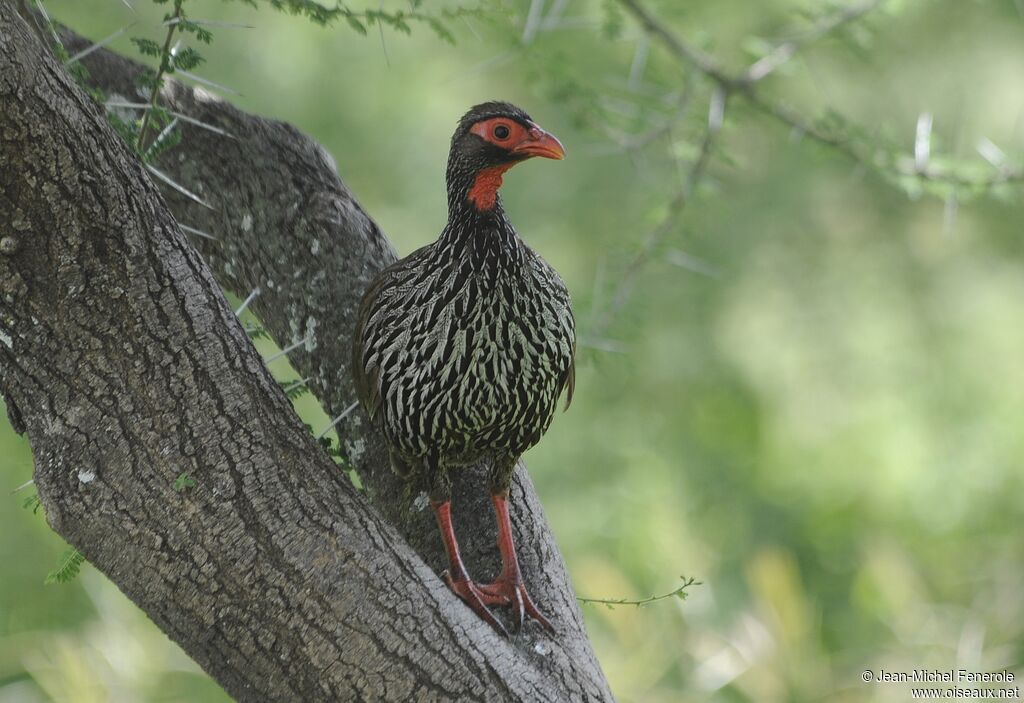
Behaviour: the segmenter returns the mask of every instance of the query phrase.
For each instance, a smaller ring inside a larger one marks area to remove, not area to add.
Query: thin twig
[[[665,253],[665,258],[669,263],[692,272],[712,278],[716,279],[721,277],[721,271],[712,264],[697,257],[680,250],[672,250]]]
[[[237,139],[234,135],[220,128],[187,115],[173,110],[165,110],[171,115],[185,122],[232,139]],[[142,103],[122,101],[114,99],[110,99],[104,103],[106,107],[129,109],[150,110],[152,106],[148,103]]]
[[[343,419],[353,412],[358,405],[358,400],[350,405],[338,416],[331,421],[329,425],[316,434],[316,439],[321,439]]]
[[[313,339],[313,335],[308,335],[308,336],[292,344],[264,360],[265,364],[269,364],[274,361],[289,354],[291,352]]]
[[[235,312],[235,316],[240,316],[249,306],[252,302],[261,292],[261,288],[257,285],[250,293]]]
[[[744,93],[753,107],[804,135],[845,155],[852,160],[881,172],[897,176],[916,177],[922,180],[946,184],[959,187],[984,189],[1001,184],[1024,180],[1024,169],[1003,167],[989,177],[970,177],[931,165],[921,171],[917,169],[912,158],[908,158],[905,163],[880,155],[866,153],[848,136],[820,128],[797,112],[780,104],[769,102],[755,92]]]
[[[12,495],[17,493],[22,490],[34,484],[34,479],[31,479],[17,487],[11,491]]]
[[[287,386],[282,388],[283,391],[286,395],[299,388],[306,385],[313,377],[307,377],[295,381]]]
[[[922,180],[969,188],[987,188],[1004,183],[1024,180],[1024,168],[1001,168],[991,176],[981,178],[965,176],[950,169],[931,166],[923,169],[916,168],[912,159],[903,160],[866,152],[847,134],[822,129],[796,112],[765,97],[754,88],[758,81],[775,69],[770,64],[750,73],[757,63],[736,76],[725,69],[711,56],[688,44],[652,15],[639,0],[619,0],[649,34],[680,61],[694,68],[715,82],[728,93],[742,96],[756,109],[808,137],[878,171],[899,177],[915,177]],[[794,48],[801,47],[851,21],[863,16],[879,5],[879,2],[869,2],[836,13],[800,39],[790,42]],[[780,62],[778,56],[772,63]],[[784,53],[793,51],[778,49]]]
[[[41,0],[35,0],[35,3],[47,26],[53,37],[56,46],[63,49],[63,45],[43,4]]]
[[[672,591],[664,594],[654,595],[641,599],[634,599],[620,598],[616,599],[596,598],[585,598],[577,596],[577,600],[584,604],[602,604],[610,608],[619,605],[631,605],[635,607],[641,607],[650,603],[674,597],[684,599],[688,596],[686,589],[692,586],[697,586],[702,585],[702,582],[697,581],[692,577],[686,577],[680,576],[683,582],[679,587]]]
[[[179,118],[174,117],[164,128],[151,143],[147,148],[146,153],[143,157],[143,159],[148,158],[153,152],[164,140],[168,138],[179,122]]]
[[[218,241],[218,238],[204,231],[179,223],[179,227],[186,233],[195,235],[209,240]]]
[[[176,74],[197,83],[237,96],[243,95],[238,91],[226,86],[179,68],[176,70]]]
[[[199,204],[212,210],[216,209],[215,208],[195,194],[182,186],[176,182],[167,175],[150,164],[145,164],[145,168],[154,175],[177,191]]]
[[[109,44],[133,26],[138,22],[132,22],[104,38],[94,43],[67,59],[66,64],[69,65],[81,60],[95,51]]]
[[[749,67],[745,73],[745,79],[752,83],[762,80],[782,65],[801,49],[820,38],[832,33],[843,26],[860,18],[877,8],[884,0],[871,0],[864,3],[847,7],[825,17],[809,30],[798,37],[781,43]]]
[[[711,56],[692,46],[671,32],[652,15],[646,9],[638,0],[619,0],[623,5],[637,18],[647,33],[661,41],[669,51],[687,63],[693,66],[722,85],[731,89],[740,80],[728,74]]]
[[[252,29],[256,28],[252,25],[211,20],[189,18],[188,21],[190,24],[222,28],[238,28]],[[173,24],[179,24],[183,21],[182,18],[173,18],[173,17],[161,23],[161,26],[169,26]]]
[[[531,42],[535,36],[542,20],[545,0],[531,0],[531,4],[528,11],[521,40],[522,44],[527,44]]]
[[[917,122],[915,132],[914,153],[915,171],[923,172],[928,169],[928,165],[931,153],[931,136],[932,132],[933,118],[930,113],[925,112],[920,114]]]
[[[620,131],[612,135],[610,127],[605,126],[605,131],[624,151],[635,151],[643,149],[652,143],[671,133],[674,126],[679,123],[688,111],[692,99],[694,83],[692,79],[692,74],[688,74],[682,90],[673,102],[671,114],[660,124],[655,126],[640,134],[627,134]]]

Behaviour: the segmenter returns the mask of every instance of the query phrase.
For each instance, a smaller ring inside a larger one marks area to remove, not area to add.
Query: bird
[[[537,125],[525,111],[507,102],[492,101],[473,106],[459,121],[452,138],[446,169],[448,220],[436,240],[382,270],[369,284],[360,304],[352,348],[353,377],[360,404],[384,436],[393,469],[404,477],[419,476],[429,495],[449,564],[442,576],[450,589],[502,635],[508,633],[487,606],[510,606],[520,630],[527,615],[552,633],[555,629],[537,607],[525,587],[517,559],[510,520],[509,491],[515,466],[523,453],[537,443],[550,426],[563,392],[567,410],[575,387],[575,324],[569,291],[557,271],[521,239],[506,215],[498,191],[507,170],[533,157],[560,160],[566,155],[561,141]],[[501,569],[493,583],[475,583],[462,560],[451,517],[452,480],[460,468],[482,461],[489,462],[488,483],[496,520]]]

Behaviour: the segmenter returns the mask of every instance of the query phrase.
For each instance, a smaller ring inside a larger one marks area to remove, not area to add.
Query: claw
[[[486,603],[491,602],[491,596],[483,592],[475,583],[468,579],[454,580],[446,569],[442,574],[443,579],[450,589],[464,601],[479,617],[487,622],[497,631],[505,637],[509,637],[507,630],[494,616],[487,607]]]
[[[502,577],[489,584],[477,584],[476,589],[494,604],[513,605],[517,625],[517,629],[522,629],[526,614],[553,634],[555,631],[549,620],[542,614],[533,602],[521,580],[515,581]]]
[[[513,606],[517,629],[522,629],[527,614],[553,634],[555,630],[548,619],[538,610],[527,592],[522,580],[512,540],[506,493],[492,495],[498,518],[499,536],[498,543],[502,558],[502,572],[492,584],[476,584],[469,577],[461,557],[451,520],[450,501],[432,502],[451,569],[443,572],[442,577],[451,590],[463,600],[476,614],[504,636],[508,637],[508,631],[495,617],[487,606]]]

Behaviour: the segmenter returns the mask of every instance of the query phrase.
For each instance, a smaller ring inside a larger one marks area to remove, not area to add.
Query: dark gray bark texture
[[[302,426],[220,292],[220,285],[243,296],[260,288],[252,306],[281,345],[309,338],[290,358],[331,414],[340,415],[355,399],[348,368],[349,342],[360,294],[374,273],[396,258],[392,247],[338,177],[332,160],[321,147],[286,124],[245,114],[205,91],[169,82],[161,98],[169,108],[232,133],[230,138],[186,125],[182,141],[157,166],[208,202],[205,208],[154,182],[113,131],[99,108],[55,60],[11,2],[0,3],[0,383],[14,427],[27,432],[35,457],[35,480],[50,525],[86,556],[237,700],[392,700],[611,700],[611,695],[587,638],[565,567],[523,466],[518,469],[513,492],[516,532],[527,585],[559,631],[551,638],[533,623],[511,641],[497,635],[449,592],[436,574],[445,566],[430,510],[422,511],[387,466],[381,441],[358,410],[337,425],[347,457],[367,487],[361,494]],[[456,493],[457,523],[473,573],[483,580],[497,571],[493,520],[480,470],[467,472]],[[137,102],[137,64],[101,49],[86,60],[93,82],[110,96]],[[218,240],[186,239],[177,221],[213,234]],[[71,53],[89,43],[67,31],[63,37]],[[172,484],[185,473],[197,484],[179,491]]]

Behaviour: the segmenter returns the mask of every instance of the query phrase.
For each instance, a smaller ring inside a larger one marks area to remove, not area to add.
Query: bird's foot
[[[482,600],[488,604],[512,606],[518,629],[522,629],[525,615],[528,615],[551,633],[555,632],[554,628],[549,621],[539,610],[530,597],[521,578],[512,578],[500,576],[491,584],[475,584],[476,589],[482,596]]]
[[[497,631],[505,637],[509,636],[507,630],[494,616],[487,607],[488,604],[501,604],[508,603],[507,599],[503,601],[482,590],[482,588],[467,578],[455,580],[447,570],[442,573],[443,579],[450,589],[464,601],[479,617],[488,623]]]

